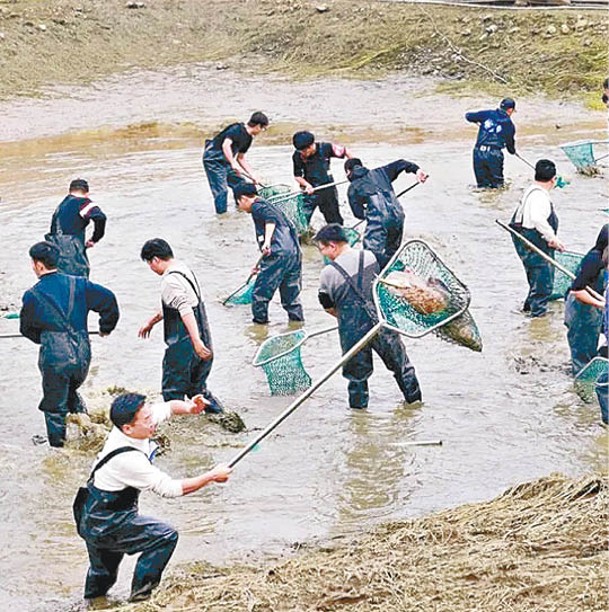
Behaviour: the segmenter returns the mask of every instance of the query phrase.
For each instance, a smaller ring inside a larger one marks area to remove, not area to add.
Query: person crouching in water
[[[90,564],[86,579],[84,597],[90,599],[104,596],[117,580],[118,568],[125,554],[130,555],[141,553],[135,567],[131,588],[130,601],[146,600],[160,582],[161,576],[177,545],[178,533],[173,527],[156,519],[138,514],[138,503],[140,492],[149,490],[163,497],[177,497],[192,493],[212,482],[225,482],[229,476],[231,469],[221,465],[198,476],[182,479],[174,479],[151,464],[157,446],[151,439],[158,424],[174,415],[199,414],[209,405],[202,396],[150,405],[146,404],[144,395],[129,393],[117,397],[112,403],[110,414],[113,427],[95,463],[83,498],[77,495],[74,510],[78,534],[86,541]]]
[[[378,262],[372,251],[351,249],[344,229],[339,224],[329,224],[319,230],[314,239],[320,252],[332,262],[322,270],[318,296],[322,307],[330,314],[338,319],[341,347],[344,354],[356,344],[378,321],[372,297],[372,286],[374,278],[379,272]],[[388,369],[393,372],[396,381],[408,404],[422,400],[421,392],[414,368],[410,362],[399,334],[393,330],[381,329],[373,340],[347,362],[343,368],[343,375],[348,381],[349,406],[354,409],[367,408],[369,400],[368,379],[373,373],[372,348],[379,355]]]
[[[286,310],[290,321],[304,321],[303,311],[300,299],[301,286],[302,258],[297,232],[293,225],[279,209],[258,197],[256,185],[245,183],[235,187],[235,194],[240,210],[252,215],[255,227],[256,237],[262,256],[254,286],[252,306],[253,322],[259,324],[267,324],[269,303],[275,293],[279,289],[282,307]]]

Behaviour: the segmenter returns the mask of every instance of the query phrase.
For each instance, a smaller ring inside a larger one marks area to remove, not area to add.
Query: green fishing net
[[[481,352],[483,347],[481,335],[474,319],[468,309],[463,314],[442,326],[434,331],[435,335],[448,342],[466,347],[476,352]]]
[[[254,285],[255,283],[255,277],[253,277],[233,294],[226,299],[223,303],[226,305],[247,305],[252,303]]]
[[[264,187],[258,189],[258,193],[261,198],[267,200],[274,197],[284,194],[290,193],[292,190],[289,185],[281,184],[277,184]]]
[[[268,198],[267,201],[283,212],[288,219],[294,226],[298,234],[300,235],[306,232],[308,228],[308,219],[304,211],[304,193],[298,192],[290,192],[286,194],[281,194]]]
[[[267,379],[271,395],[291,395],[310,387],[312,380],[306,371],[302,362],[300,347],[307,333],[303,330],[278,335],[265,341],[259,348],[254,358],[253,366],[262,367]]]
[[[424,242],[416,240],[406,243],[382,271],[375,285],[374,298],[377,306],[386,322],[387,326],[410,337],[420,337],[440,327],[464,314],[470,302],[469,290]],[[420,300],[405,297],[401,291],[384,283],[384,281],[390,281],[393,272],[405,272],[413,275],[426,287],[420,293]],[[432,313],[421,312],[420,304],[431,301],[428,295],[429,291],[441,296],[442,307],[435,308]]]
[[[596,161],[594,151],[594,145],[605,144],[609,141],[579,141],[560,145],[560,147],[579,172],[586,174],[593,174],[596,172],[587,172],[596,168]]]
[[[574,383],[574,388],[576,392],[584,401],[589,402],[594,398],[596,382],[602,374],[609,372],[609,360],[602,357],[595,357],[575,376]]]
[[[584,255],[579,253],[568,251],[561,252],[555,250],[554,258],[557,263],[575,275],[582,260]],[[555,268],[554,281],[552,293],[550,299],[555,300],[564,298],[567,291],[570,287],[572,283],[572,278],[565,274],[557,268]]]

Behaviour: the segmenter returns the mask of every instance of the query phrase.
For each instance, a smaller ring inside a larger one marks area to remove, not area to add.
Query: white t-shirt
[[[96,459],[96,464],[105,456],[112,451],[120,447],[129,446],[143,452],[127,452],[119,454],[111,459],[95,473],[93,483],[95,487],[104,491],[116,492],[131,487],[144,491],[150,490],[163,497],[177,497],[183,495],[181,481],[173,479],[168,475],[152,465],[149,459],[156,448],[156,444],[149,439],[135,439],[125,435],[118,427],[113,427],[102,450]],[[169,402],[151,405],[152,417],[155,423],[159,423],[171,417],[171,410]]]
[[[536,229],[548,243],[558,238],[547,220],[552,211],[551,202],[548,191],[537,185],[532,185],[526,191],[517,209],[515,220],[518,221],[522,219],[522,226],[527,229]]]

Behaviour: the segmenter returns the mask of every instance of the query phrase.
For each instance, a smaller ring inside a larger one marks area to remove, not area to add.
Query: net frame
[[[244,284],[244,285],[223,301],[223,305],[248,305],[252,303],[253,299],[253,293],[255,281],[255,275]]]
[[[601,144],[607,144],[609,141],[605,140],[599,140],[591,141],[584,140],[580,141],[575,141],[559,145],[561,149],[574,166],[579,170],[595,166],[597,161],[594,156],[594,145]]]
[[[592,401],[595,391],[595,387],[598,380],[602,374],[609,372],[609,359],[600,356],[596,356],[578,372],[574,379],[573,383],[575,392],[586,402]]]
[[[575,276],[583,258],[584,254],[572,251],[555,251],[554,256],[554,260],[564,268],[568,270]],[[573,281],[574,280],[558,268],[555,268],[554,275],[554,279],[552,293],[549,299],[553,301],[564,298]]]
[[[280,194],[267,198],[267,202],[282,211],[286,217],[294,226],[298,234],[301,235],[307,231],[309,224],[309,220],[304,211],[304,200],[305,194],[302,192],[294,192],[290,190],[289,193]]]
[[[383,326],[407,337],[420,338],[430,333],[462,315],[468,309],[471,299],[469,288],[458,279],[454,273],[423,240],[412,240],[403,244],[391,259],[373,283],[373,299],[377,313],[383,314]],[[426,267],[421,265],[418,269],[411,270],[427,282],[432,278],[436,278],[444,284],[451,298],[447,308],[437,313],[426,315],[417,312],[405,299],[399,300],[406,308],[406,312],[410,315],[410,319],[406,316],[399,319],[395,318],[396,311],[391,311],[387,317],[381,302],[398,300],[389,296],[389,291],[382,281],[388,277],[391,272],[405,270],[398,262],[403,263],[404,254],[416,249],[420,249],[428,254],[429,260]],[[406,320],[410,323],[407,329],[403,327]],[[444,279],[439,279],[440,271],[444,273]],[[436,277],[431,276],[431,272],[436,272]]]

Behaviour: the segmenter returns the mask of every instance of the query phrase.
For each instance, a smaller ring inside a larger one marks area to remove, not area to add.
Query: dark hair
[[[59,258],[59,250],[57,246],[47,241],[43,241],[35,244],[29,249],[29,255],[32,260],[41,262],[48,269],[56,269]]]
[[[158,238],[157,238],[146,241],[142,248],[140,256],[143,261],[150,261],[155,257],[166,261],[174,257],[173,251],[168,243],[164,239]]]
[[[87,193],[89,192],[89,186],[87,181],[83,179],[78,178],[71,181],[69,188],[69,191],[83,191]]]
[[[238,200],[243,196],[254,196],[258,195],[258,191],[256,185],[252,183],[244,182],[239,184],[233,189],[233,193],[236,200]]]
[[[323,244],[327,244],[331,242],[348,242],[347,236],[343,227],[336,223],[332,223],[321,228],[314,237],[314,242],[319,242]]]
[[[601,97],[601,101],[606,105],[609,100],[609,96],[608,98],[607,94],[603,93]]]
[[[603,88],[605,89],[609,89],[609,77],[603,81]]]
[[[253,113],[248,121],[248,125],[251,127],[257,126],[266,127],[269,125],[269,120],[267,116],[263,113],[258,111]]]
[[[554,163],[550,160],[542,159],[536,162],[535,169],[535,180],[542,182],[547,182],[556,176],[556,167]]]
[[[511,109],[515,109],[516,104],[514,100],[511,98],[504,98],[500,103],[500,108],[504,110]]]
[[[360,167],[363,166],[361,159],[357,158],[351,158],[346,160],[344,165],[344,169],[347,174],[356,167]]]
[[[126,424],[132,423],[135,418],[138,411],[143,405],[147,397],[137,393],[127,393],[121,395],[114,399],[111,406],[110,413],[110,419],[113,424],[120,429]]]
[[[296,149],[296,150],[300,151],[308,147],[314,143],[315,139],[314,134],[308,131],[299,131],[294,134],[292,139],[293,145]]]

